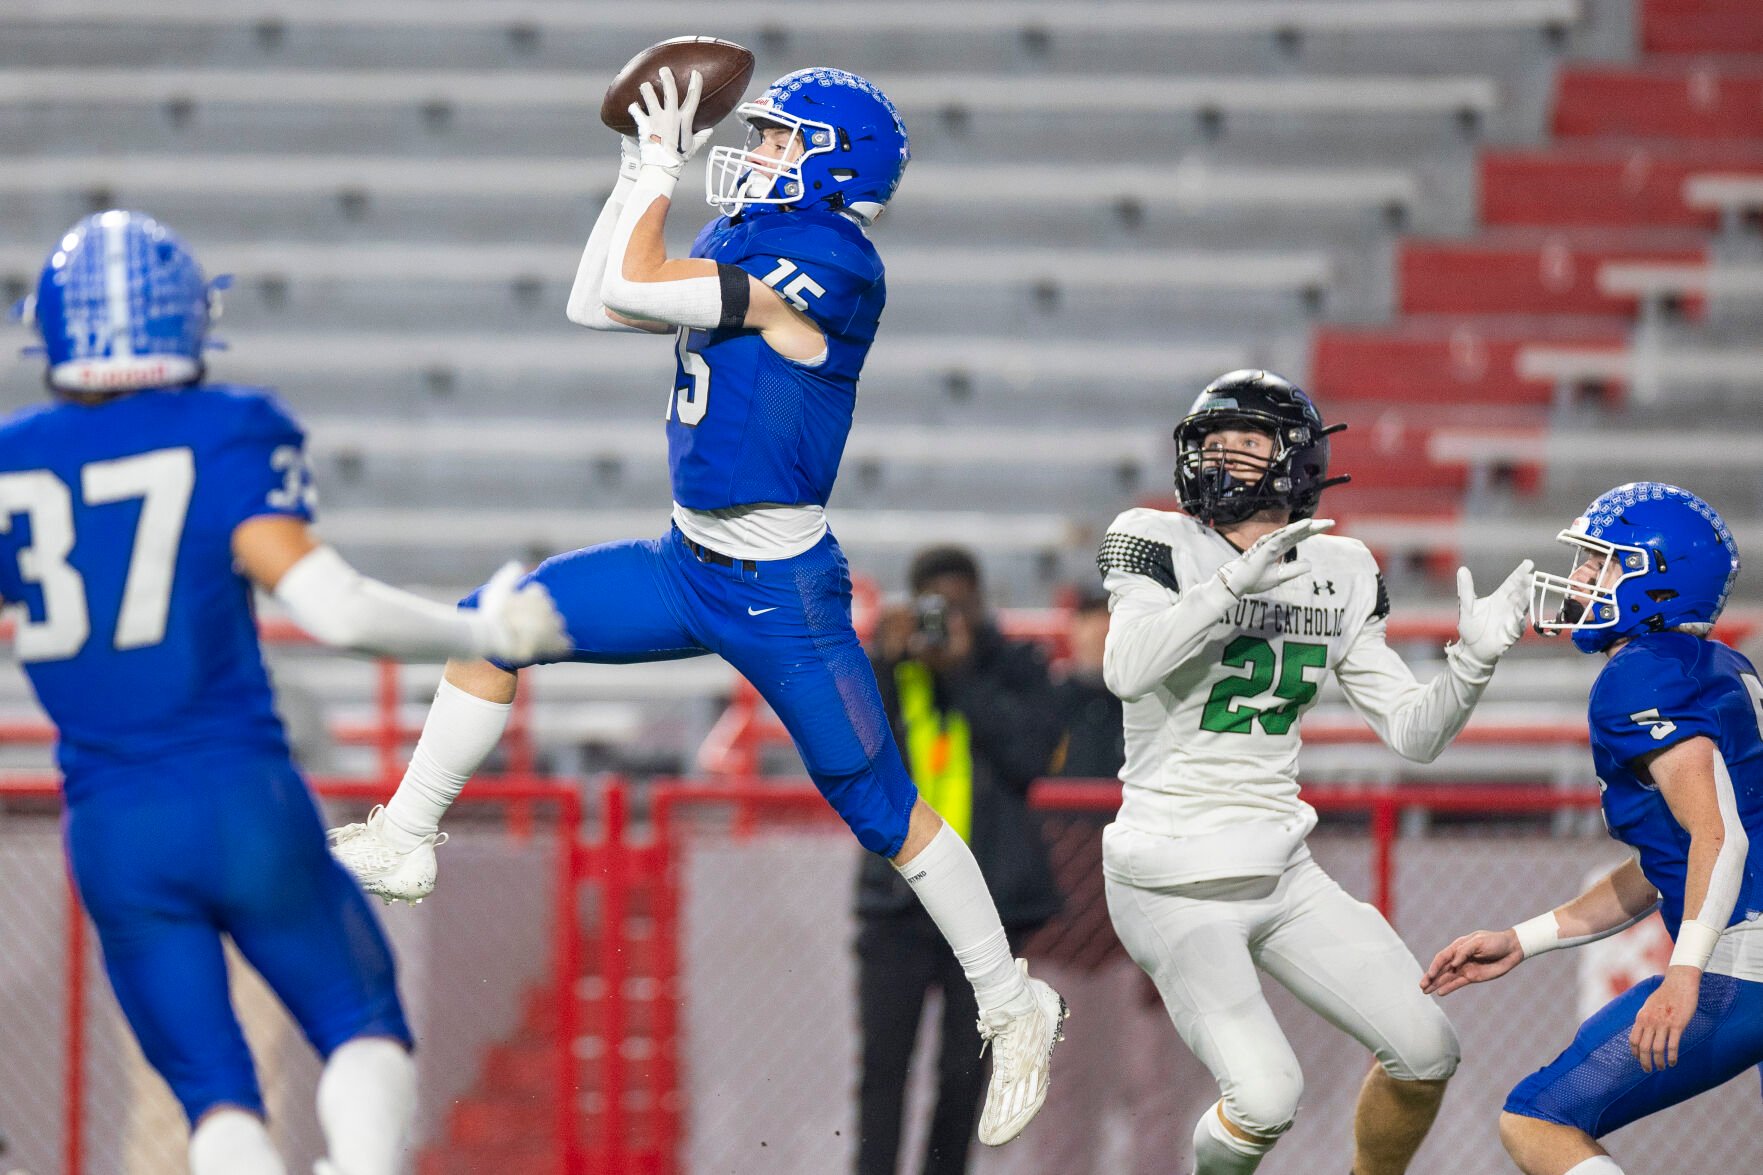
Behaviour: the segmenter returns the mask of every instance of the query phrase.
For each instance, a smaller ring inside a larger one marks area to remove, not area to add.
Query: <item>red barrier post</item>
[[[1373,887],[1372,904],[1389,920],[1393,921],[1393,896],[1394,848],[1397,830],[1397,801],[1392,797],[1381,797],[1373,802],[1372,813],[1373,855],[1372,880]]]
[[[392,660],[383,660],[378,663],[378,674],[376,739],[379,776],[390,785],[395,785],[402,773],[399,687],[400,683],[400,665]]]
[[[580,1168],[578,1084],[575,1050],[577,1034],[577,984],[581,970],[581,947],[578,911],[582,866],[579,838],[582,812],[579,795],[571,788],[559,794],[558,896],[554,922],[555,997],[557,1001],[558,1088],[556,1125],[560,1168],[564,1175],[574,1175]]]
[[[602,938],[601,969],[605,1000],[603,1066],[604,1131],[608,1141],[609,1175],[623,1175],[628,1170],[624,1123],[625,1077],[622,1047],[626,1032],[625,981],[628,918],[627,903],[629,876],[627,791],[621,783],[613,783],[605,793],[604,868],[601,897]]]

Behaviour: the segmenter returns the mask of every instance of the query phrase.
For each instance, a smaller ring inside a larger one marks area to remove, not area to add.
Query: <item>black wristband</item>
[[[717,272],[721,289],[722,310],[718,330],[738,329],[744,327],[751,297],[749,277],[746,271],[737,266],[718,262]]]

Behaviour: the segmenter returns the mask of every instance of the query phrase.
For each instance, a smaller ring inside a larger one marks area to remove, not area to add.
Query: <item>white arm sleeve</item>
[[[595,222],[583,252],[566,307],[566,315],[571,322],[596,330],[641,333],[641,328],[617,321],[608,316],[601,298],[601,293],[614,231],[636,181],[621,174]]]
[[[406,659],[437,659],[487,656],[491,644],[486,619],[475,612],[439,604],[360,575],[330,546],[317,546],[284,574],[273,593],[298,626],[322,643],[360,653]]]
[[[1363,716],[1386,745],[1405,758],[1423,763],[1435,760],[1463,728],[1491,678],[1491,670],[1474,665],[1449,645],[1446,650],[1446,666],[1431,682],[1421,685],[1403,659],[1387,646],[1385,621],[1380,617],[1368,621],[1336,668],[1336,675],[1351,704]]]
[[[1202,649],[1214,627],[1237,602],[1221,580],[1213,577],[1180,594],[1148,576],[1111,568],[1103,579],[1110,596],[1111,619],[1105,645],[1104,680],[1110,691],[1127,702],[1141,698]]]
[[[1705,969],[1716,942],[1730,921],[1742,883],[1749,847],[1749,839],[1739,815],[1731,775],[1717,746],[1712,757],[1715,790],[1724,833],[1722,845],[1713,864],[1705,896],[1700,909],[1692,913],[1686,909],[1671,961],[1672,965],[1688,965]]]
[[[624,316],[699,329],[714,329],[722,323],[724,304],[721,277],[714,275],[657,282],[636,282],[623,278],[625,256],[634,229],[657,199],[670,198],[676,181],[657,167],[644,167],[634,185],[613,229],[600,294],[602,305]]]
[[[1723,756],[1716,746],[1712,759],[1715,789],[1724,830],[1724,840],[1713,866],[1706,895],[1700,910],[1689,916],[1707,925],[1723,930],[1731,919],[1742,883],[1749,849],[1748,835],[1738,813],[1733,782]]]

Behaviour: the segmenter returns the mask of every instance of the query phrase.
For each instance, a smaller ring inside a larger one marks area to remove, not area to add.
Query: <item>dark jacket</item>
[[[939,677],[934,684],[938,710],[963,714],[970,730],[973,765],[973,802],[971,846],[1007,929],[1032,929],[1053,916],[1061,906],[1038,821],[1027,809],[1026,796],[1030,783],[1046,774],[1063,732],[1058,701],[1043,655],[1036,646],[1007,639],[988,624],[975,629],[973,656],[956,677]],[[915,896],[887,859],[867,853],[858,875],[856,910],[860,916],[900,914],[921,909]],[[898,662],[874,659],[876,675],[897,743],[906,747],[894,672]]]
[[[1062,756],[1051,774],[1071,778],[1113,779],[1125,763],[1123,704],[1098,678],[1073,673],[1056,686],[1062,723],[1067,733]]]

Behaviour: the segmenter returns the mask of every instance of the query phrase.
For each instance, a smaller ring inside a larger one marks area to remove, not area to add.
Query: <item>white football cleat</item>
[[[998,1012],[982,1015],[979,1024],[983,1053],[988,1045],[992,1048],[992,1070],[978,1130],[979,1141],[989,1146],[1000,1146],[1018,1136],[1044,1104],[1048,1092],[1050,1060],[1055,1045],[1063,1039],[1062,1024],[1070,1016],[1065,1000],[1044,981],[1027,976],[1026,960],[1016,960],[1027,984],[1032,1006],[1020,1015]]]
[[[433,891],[437,877],[436,847],[447,842],[447,833],[440,832],[426,838],[408,851],[399,851],[385,841],[383,831],[385,808],[382,804],[372,809],[365,823],[353,823],[328,831],[331,854],[357,879],[364,891],[389,903],[395,900],[416,904]]]
[[[327,1160],[321,1159],[315,1162],[312,1175],[341,1175],[341,1171]],[[345,828],[362,827],[361,825],[350,825]],[[344,830],[339,828],[339,832]]]

